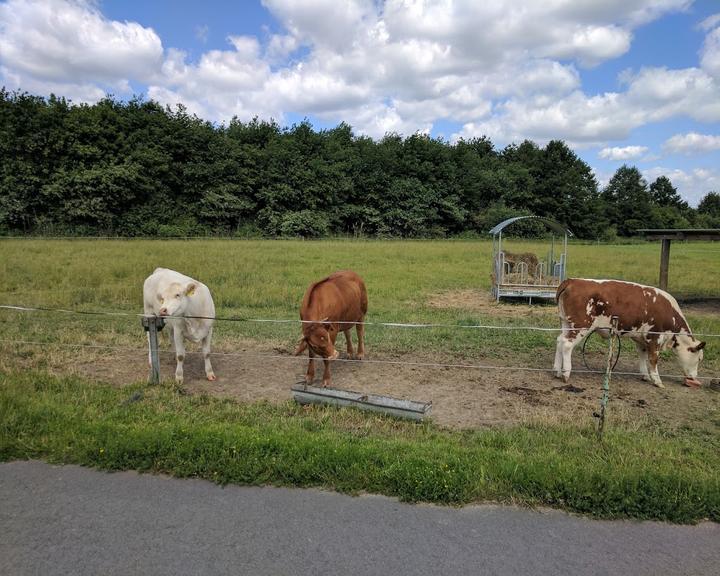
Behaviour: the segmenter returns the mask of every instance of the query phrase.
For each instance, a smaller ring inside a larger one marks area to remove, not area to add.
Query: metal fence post
[[[158,333],[164,326],[164,319],[156,316],[144,316],[142,319],[142,325],[144,329],[148,334],[150,355],[150,366],[151,370],[149,380],[150,384],[158,384],[160,381],[160,365],[159,356]]]
[[[618,316],[612,316],[610,334],[608,340],[608,353],[606,369],[603,379],[603,392],[601,400],[600,411],[596,416],[598,417],[598,428],[597,433],[599,438],[602,438],[604,428],[606,408],[609,400],[609,387],[613,366],[613,345],[618,326]]]

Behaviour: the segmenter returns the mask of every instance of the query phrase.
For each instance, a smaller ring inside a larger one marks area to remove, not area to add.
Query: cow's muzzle
[[[695,378],[689,377],[685,377],[684,381],[684,385],[691,388],[700,388],[702,385],[700,381]]]

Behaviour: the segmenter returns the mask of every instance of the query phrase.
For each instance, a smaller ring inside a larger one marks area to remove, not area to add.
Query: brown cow
[[[326,278],[310,285],[305,293],[300,312],[300,317],[303,322],[302,329],[303,334],[294,355],[299,355],[307,348],[309,352],[309,362],[305,379],[307,384],[311,384],[315,376],[314,356],[321,356],[324,360],[323,386],[328,387],[331,378],[330,360],[336,359],[339,354],[335,348],[335,342],[339,331],[344,332],[347,345],[347,352],[350,358],[364,359],[364,320],[368,304],[366,287],[361,277],[351,270],[334,272]],[[355,357],[350,333],[353,325],[356,327],[358,339],[358,352]]]
[[[559,285],[556,294],[563,331],[558,337],[554,367],[557,377],[568,381],[571,370],[571,356],[573,348],[595,329],[604,337],[608,336],[612,316],[618,316],[618,328],[622,336],[627,336],[635,342],[640,358],[640,370],[644,380],[650,380],[656,387],[663,387],[657,368],[658,354],[663,349],[671,347],[676,353],[685,378],[685,385],[698,388],[701,384],[697,379],[698,364],[702,360],[705,343],[695,339],[674,297],[660,289],[635,283],[612,280],[568,279]]]

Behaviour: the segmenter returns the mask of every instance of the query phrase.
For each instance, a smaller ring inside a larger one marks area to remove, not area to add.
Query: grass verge
[[[318,407],[304,408],[293,405],[243,404],[201,396],[180,396],[174,388],[138,386],[119,389],[80,380],[39,373],[0,373],[0,460],[39,458],[58,463],[74,463],[106,470],[128,469],[166,473],[179,477],[199,477],[221,483],[323,487],[349,493],[368,492],[395,496],[407,501],[452,504],[493,501],[552,506],[605,518],[631,517],[687,523],[707,518],[720,522],[720,441],[712,435],[683,430],[670,434],[655,430],[629,432],[611,426],[600,445],[592,428],[551,427],[450,431],[428,424],[419,425],[353,411]]]

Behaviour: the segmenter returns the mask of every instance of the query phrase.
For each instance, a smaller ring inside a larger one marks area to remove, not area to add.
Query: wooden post
[[[669,261],[671,240],[668,238],[663,238],[661,241],[661,257],[660,266],[659,287],[663,290],[667,290],[668,286],[668,279]]]
[[[164,326],[164,319],[156,316],[151,317],[145,316],[141,319],[144,330],[148,333],[150,356],[150,362],[151,370],[149,380],[150,384],[158,384],[160,381],[160,369],[159,354],[158,333]]]

